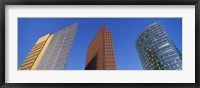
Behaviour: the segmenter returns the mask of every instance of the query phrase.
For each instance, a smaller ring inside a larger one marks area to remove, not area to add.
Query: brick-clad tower
[[[116,70],[116,64],[115,59],[113,45],[112,34],[109,30],[108,32],[106,28],[103,24],[102,26],[95,36],[91,43],[90,44],[88,48],[86,63],[86,65],[85,69],[88,70]]]

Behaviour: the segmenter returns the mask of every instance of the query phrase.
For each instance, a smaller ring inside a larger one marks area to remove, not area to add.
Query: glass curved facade
[[[136,41],[136,45],[137,49],[140,59],[141,63],[142,63],[143,69],[148,70],[181,70],[182,68],[182,56],[178,49],[176,47],[170,39],[164,29],[160,24],[161,23],[157,22],[150,25],[141,33]]]

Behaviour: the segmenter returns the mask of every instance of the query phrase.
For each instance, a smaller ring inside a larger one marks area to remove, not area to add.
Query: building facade
[[[79,23],[74,23],[76,24],[73,24],[54,34],[50,34],[51,36],[51,41],[50,38],[48,44],[45,48],[41,47],[43,51],[42,55],[41,56],[39,61],[38,59],[36,66],[35,64],[34,69],[28,69],[31,70],[64,70],[69,56],[74,39],[76,31],[78,24]],[[21,65],[25,64],[27,63],[24,63]],[[34,48],[33,49],[34,51]]]
[[[116,65],[114,53],[113,42],[112,37],[112,33],[109,31],[107,29],[103,24],[102,26],[95,36],[91,43],[90,44],[88,48],[88,50],[86,59],[86,63],[85,70],[116,70]]]
[[[26,58],[22,64],[19,69],[22,70],[35,70],[36,68],[36,67],[40,61],[46,49],[49,44],[49,43],[51,40],[53,35],[52,34],[48,34],[44,36],[39,39],[34,46],[27,57]]]
[[[143,69],[148,70],[181,70],[182,68],[182,56],[181,54],[174,44],[170,39],[169,37],[162,26],[161,26],[159,22],[157,22],[150,25],[141,33],[136,41],[136,45],[137,49],[140,59],[141,63],[142,63]]]

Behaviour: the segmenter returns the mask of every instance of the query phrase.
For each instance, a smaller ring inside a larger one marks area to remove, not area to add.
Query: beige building
[[[77,27],[78,25],[78,23],[75,23],[53,34],[48,34],[40,38],[39,39],[34,46],[27,57],[26,58],[19,69],[20,70],[65,70],[68,59],[73,43],[76,32]]]
[[[27,57],[26,58],[22,64],[19,69],[22,70],[35,70],[43,55],[53,36],[53,34],[48,34],[40,38],[39,39],[34,46]]]

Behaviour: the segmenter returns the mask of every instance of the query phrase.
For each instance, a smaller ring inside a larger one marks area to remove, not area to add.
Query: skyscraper
[[[157,22],[150,25],[141,33],[136,42],[136,45],[140,59],[141,63],[142,63],[143,69],[148,70],[181,70],[182,68],[182,56],[181,54],[174,44],[170,39],[167,34],[164,30],[164,28],[159,24],[161,23]]]
[[[64,70],[67,62],[67,60],[69,56],[73,42],[75,35],[78,24],[79,23],[74,23],[76,24],[70,25],[70,26],[63,29],[63,30],[56,32],[58,33],[52,34],[47,34],[51,37],[49,37],[46,40],[48,44],[46,44],[46,47],[41,47],[37,48],[36,44],[32,50],[33,51],[35,50],[35,46],[37,49],[41,49],[40,48],[44,51],[41,54],[40,58],[35,58],[35,61],[31,62],[36,65],[34,65],[34,69],[23,69],[26,70],[58,70]],[[25,63],[23,63],[22,66],[25,66],[27,62]],[[32,56],[32,52],[31,51],[30,55],[31,53],[31,57]],[[37,40],[40,41],[42,40]],[[34,51],[33,53],[35,53]],[[46,36],[45,37],[46,39]],[[36,63],[38,64],[35,64]]]
[[[91,43],[90,44],[88,48],[88,50],[86,60],[86,65],[85,69],[88,70],[116,70],[116,64],[115,59],[113,46],[112,33],[109,31],[107,29],[103,24],[102,26],[95,36]]]
[[[19,69],[22,70],[32,70],[36,69],[36,67],[40,61],[46,49],[49,44],[49,43],[51,40],[53,35],[52,34],[48,34],[40,38],[39,39],[36,43],[33,48],[30,52],[29,55],[28,55]]]

